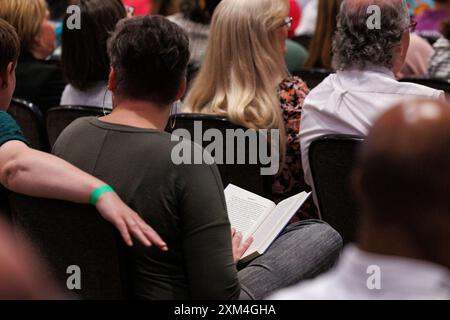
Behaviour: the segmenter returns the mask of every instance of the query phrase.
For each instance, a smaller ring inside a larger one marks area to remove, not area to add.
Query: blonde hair
[[[187,112],[214,114],[226,117],[232,122],[247,128],[256,129],[280,129],[282,156],[284,158],[286,139],[285,127],[277,89],[279,85],[288,74],[283,55],[280,51],[280,43],[277,39],[277,34],[289,10],[288,0],[223,0],[216,9],[212,22],[207,52],[201,69],[184,103]]]
[[[40,35],[42,24],[46,18],[48,10],[45,0],[0,0],[0,16],[15,28],[20,40],[22,49],[29,50],[35,45],[37,37]]]

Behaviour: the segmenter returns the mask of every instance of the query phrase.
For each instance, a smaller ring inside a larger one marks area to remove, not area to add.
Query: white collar
[[[387,76],[395,80],[396,79],[394,74],[393,71],[383,66],[378,66],[370,65],[372,66],[368,66],[364,69],[360,70],[361,69],[352,68],[336,72],[339,74],[345,74],[347,73],[352,75],[357,74],[375,74]]]

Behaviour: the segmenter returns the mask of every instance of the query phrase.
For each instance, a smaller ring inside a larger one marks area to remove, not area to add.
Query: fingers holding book
[[[235,228],[232,228],[231,232],[232,240],[232,245],[234,262],[237,264],[253,242],[253,237],[250,237],[244,241],[243,240],[243,235],[240,231],[239,233]]]

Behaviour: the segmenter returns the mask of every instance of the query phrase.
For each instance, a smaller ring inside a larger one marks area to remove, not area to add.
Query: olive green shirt
[[[239,298],[240,288],[232,253],[230,225],[227,214],[221,178],[215,165],[175,165],[171,158],[173,147],[179,143],[171,141],[171,135],[160,131],[144,129],[106,123],[94,118],[83,118],[75,121],[61,135],[54,146],[54,154],[68,161],[111,185],[128,205],[139,213],[149,225],[153,227],[168,244],[169,251],[165,253],[153,247],[149,249],[137,244],[132,248],[133,283],[136,297],[146,299],[218,299],[223,300]],[[189,142],[189,147],[195,148],[199,147]]]

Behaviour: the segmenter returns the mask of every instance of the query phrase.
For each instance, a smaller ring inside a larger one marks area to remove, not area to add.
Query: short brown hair
[[[4,20],[0,18],[0,76],[4,75],[4,74],[9,63],[13,62],[14,64],[17,62],[20,51],[20,42],[17,34],[14,28],[8,23]]]
[[[20,40],[22,48],[28,51],[32,49],[35,44],[36,38],[40,35],[42,24],[46,18],[47,12],[47,5],[45,0],[2,0],[0,8],[0,18],[4,19],[15,28]]]
[[[125,19],[119,22],[115,31],[108,41],[108,51],[112,67],[115,69],[117,77],[117,85],[115,93],[116,97],[138,100],[145,100],[164,105],[174,101],[180,88],[186,77],[187,65],[190,58],[188,37],[180,27],[161,16],[148,16]]]

